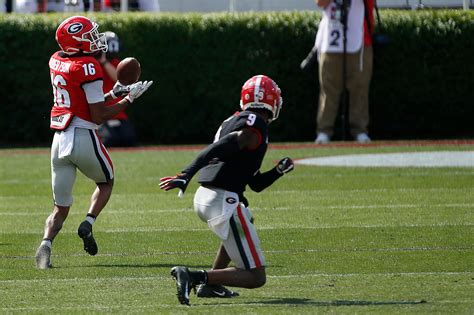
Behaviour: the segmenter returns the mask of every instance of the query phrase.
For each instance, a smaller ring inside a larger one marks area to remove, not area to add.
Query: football
[[[132,57],[127,57],[120,62],[117,66],[117,78],[120,83],[124,85],[129,85],[137,82],[141,74],[141,69],[140,64],[136,58]]]

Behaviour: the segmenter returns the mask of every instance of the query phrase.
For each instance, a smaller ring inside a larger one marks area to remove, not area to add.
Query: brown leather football
[[[140,64],[136,58],[132,57],[127,57],[120,62],[117,66],[117,77],[118,81],[124,85],[128,85],[137,82],[141,74],[141,69]]]

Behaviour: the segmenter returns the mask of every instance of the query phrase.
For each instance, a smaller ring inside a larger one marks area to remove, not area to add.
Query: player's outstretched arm
[[[159,182],[160,189],[167,191],[173,189],[178,188],[180,191],[178,195],[180,198],[183,195],[190,181],[190,178],[185,174],[181,173],[174,176],[169,176],[161,178],[160,179],[160,184]]]
[[[126,95],[124,99],[120,100],[118,103],[111,106],[105,106],[104,102],[89,104],[91,115],[93,122],[97,124],[101,124],[110,119],[117,114],[122,111],[130,104],[136,99],[142,95],[153,83],[153,81],[140,81],[131,85],[125,86],[119,83],[116,83],[113,89],[105,95],[106,100],[110,97],[114,98],[118,97],[117,95],[121,96]]]
[[[268,171],[264,173],[259,172],[255,175],[253,177],[249,183],[249,187],[256,192],[260,192],[270,186],[279,178],[285,174],[293,170],[294,168],[294,164],[290,157],[285,157],[279,161],[275,167]]]
[[[142,95],[153,83],[153,81],[139,81],[133,84],[129,85],[124,85],[117,81],[114,86],[112,90],[105,94],[104,97],[108,100],[109,98],[113,99],[124,96],[127,100],[131,103],[136,99]]]
[[[160,179],[160,189],[167,191],[178,187],[182,193],[184,193],[192,177],[203,167],[209,164],[210,161],[216,158],[223,160],[232,156],[241,150],[257,146],[261,138],[249,129],[245,129],[233,132],[221,138],[219,141],[215,142],[204,149],[198,155],[182,172],[175,176],[168,176]]]

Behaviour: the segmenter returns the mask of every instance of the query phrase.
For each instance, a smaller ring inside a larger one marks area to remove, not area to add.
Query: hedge
[[[150,90],[127,110],[143,144],[208,143],[220,122],[238,108],[241,85],[254,74],[268,74],[280,85],[284,99],[282,115],[271,127],[272,141],[310,141],[314,139],[318,91],[317,69],[302,72],[298,66],[313,45],[319,12],[295,12],[192,14],[155,14],[139,13],[117,14],[96,14],[91,17],[101,25],[101,30],[114,30],[124,43],[123,57],[134,56],[142,63],[142,78],[156,81]],[[459,138],[472,137],[473,128],[474,72],[474,13],[470,11],[397,11],[383,10],[381,18],[392,43],[377,54],[370,96],[370,134],[374,139],[437,138]],[[2,14],[0,18],[0,67],[3,114],[0,118],[0,146],[47,145],[51,140],[48,118],[53,99],[47,65],[50,55],[57,50],[54,34],[56,27],[66,16],[54,14],[34,15]]]

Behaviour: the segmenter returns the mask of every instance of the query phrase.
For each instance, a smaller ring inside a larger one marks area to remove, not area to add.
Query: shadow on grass
[[[250,302],[247,304],[271,304],[300,305],[323,306],[358,306],[397,305],[411,305],[427,303],[428,302],[424,300],[410,301],[373,301],[351,300],[320,301],[316,301],[312,299],[302,298],[271,298],[273,299],[256,302]]]

